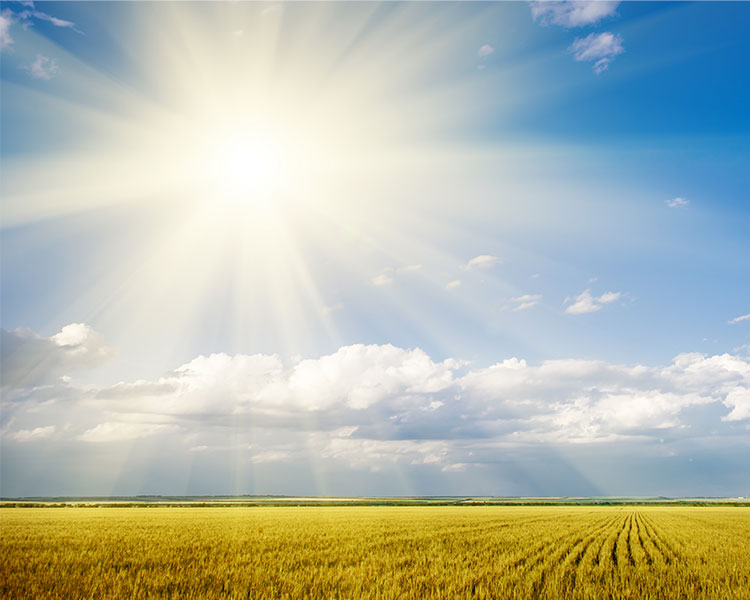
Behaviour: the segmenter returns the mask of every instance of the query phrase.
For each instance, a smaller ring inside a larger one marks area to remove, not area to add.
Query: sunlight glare
[[[265,132],[256,130],[238,130],[210,137],[203,149],[204,156],[202,161],[205,172],[207,188],[207,201],[228,205],[244,209],[262,209],[272,201],[276,191],[280,188],[287,173],[289,158],[278,138]]]

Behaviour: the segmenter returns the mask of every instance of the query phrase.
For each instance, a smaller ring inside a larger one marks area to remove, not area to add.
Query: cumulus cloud
[[[616,1],[596,0],[579,1],[571,0],[544,0],[529,2],[533,19],[538,20],[544,25],[553,24],[569,28],[595,24],[607,17],[614,15],[620,2]]]
[[[27,71],[32,78],[48,80],[54,77],[57,73],[59,68],[56,60],[40,54],[37,54],[35,60],[30,65],[26,65],[21,68]]]
[[[462,267],[467,270],[478,269],[487,269],[502,263],[502,259],[500,257],[492,255],[479,255],[469,260],[467,264]]]
[[[589,313],[599,311],[604,305],[612,303],[623,297],[621,292],[607,292],[598,297],[594,297],[589,289],[587,289],[573,299],[573,303],[568,306],[565,310],[566,313],[576,315]],[[570,302],[569,298],[566,302]]]
[[[99,366],[113,355],[113,348],[106,344],[101,335],[83,323],[73,323],[63,327],[60,332],[48,338],[42,337],[27,329],[0,330],[2,344],[0,348],[2,383],[3,387],[33,386],[51,382],[73,371]]]
[[[729,323],[732,324],[736,324],[745,321],[750,320],[750,314],[745,314],[747,315],[742,315],[730,320]]]
[[[736,421],[750,419],[750,387],[736,387],[727,393],[726,397],[723,402],[724,404],[732,409],[730,413],[723,418],[728,421]]]
[[[452,383],[454,371],[461,363],[450,359],[436,364],[421,349],[405,350],[390,345],[380,346],[355,345],[340,348],[336,353],[314,360],[306,360],[296,365],[288,380],[289,391],[296,397],[301,405],[311,409],[316,409],[338,403],[354,409],[363,409],[392,398],[416,397],[441,391]]]
[[[623,41],[620,35],[609,32],[599,33],[600,34],[593,33],[583,38],[576,38],[572,45],[568,49],[574,54],[575,60],[580,61],[594,62],[593,69],[596,74],[599,74],[608,68],[614,58],[624,52]]]
[[[454,290],[459,288],[462,284],[461,280],[453,280],[449,282],[445,286],[447,290]]]
[[[513,310],[519,311],[520,310],[524,310],[532,308],[540,302],[542,298],[542,294],[527,294],[515,298],[511,298],[511,302],[516,303],[516,305]]]
[[[690,202],[684,198],[680,197],[676,197],[665,201],[668,207],[673,208],[677,208],[686,207]]]

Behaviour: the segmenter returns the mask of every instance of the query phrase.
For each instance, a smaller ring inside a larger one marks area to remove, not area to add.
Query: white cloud
[[[52,425],[48,426],[38,427],[28,430],[20,430],[10,434],[9,437],[15,441],[26,442],[34,441],[50,437],[55,431],[56,427]]]
[[[542,294],[527,294],[515,298],[511,298],[511,301],[517,304],[514,308],[516,311],[529,309],[535,306],[540,302],[542,298]]]
[[[250,461],[254,464],[259,464],[271,462],[277,462],[287,460],[289,459],[289,453],[282,451],[264,451],[255,454],[251,457]]]
[[[727,421],[736,421],[750,419],[750,387],[738,387],[728,392],[723,402],[727,406],[732,408],[731,412],[724,418]]]
[[[719,427],[728,432],[750,419],[750,356],[682,354],[665,366],[624,365],[592,360],[549,360],[534,365],[514,356],[485,368],[468,369],[467,363],[454,359],[436,360],[420,349],[404,349],[389,345],[351,345],[321,357],[302,360],[286,367],[277,355],[202,355],[157,379],[124,382],[113,386],[82,386],[70,380],[28,389],[13,400],[13,433],[6,430],[8,442],[29,444],[47,438],[68,442],[107,443],[150,439],[149,444],[168,444],[171,452],[239,451],[248,463],[302,464],[310,453],[352,468],[378,471],[389,464],[416,465],[446,471],[466,470],[496,454],[498,448],[532,444],[581,444],[670,439],[710,438]],[[77,348],[89,338],[87,332],[73,328],[56,339]]]
[[[11,387],[37,385],[51,382],[71,371],[95,367],[109,359],[113,354],[113,348],[106,344],[102,336],[85,324],[76,323],[64,326],[59,333],[44,339],[28,329],[18,329],[11,331],[1,330],[0,360],[0,371],[2,375],[2,385]]]
[[[376,286],[385,286],[393,283],[393,277],[385,272],[374,277],[371,281],[372,284]]]
[[[488,44],[483,44],[479,49],[477,53],[479,58],[485,58],[493,53],[495,49],[490,45]]]
[[[594,61],[593,69],[596,74],[599,74],[608,68],[609,65],[615,57],[624,52],[624,48],[622,44],[622,37],[618,34],[612,34],[611,31],[597,34],[593,33],[583,38],[576,38],[572,45],[569,47],[569,51],[574,53],[574,56],[577,61]]]
[[[730,324],[736,324],[745,321],[750,320],[750,314],[746,314],[746,315],[739,316],[729,321]]]
[[[305,360],[296,365],[288,380],[288,389],[298,400],[298,404],[313,410],[327,407],[339,403],[354,409],[365,409],[388,398],[434,393],[446,388],[452,383],[452,372],[459,363],[449,360],[442,363],[435,363],[421,349],[405,350],[390,345],[380,346],[353,345],[340,348],[336,353],[313,360]]]
[[[616,301],[623,295],[619,292],[607,292],[598,297],[598,302],[602,304],[608,304]]]
[[[479,255],[469,260],[467,264],[462,267],[467,270],[476,269],[487,269],[502,263],[502,259],[500,257],[492,255]]]
[[[668,207],[672,208],[676,208],[685,207],[689,204],[689,201],[684,198],[680,197],[676,197],[672,199],[664,201]]]
[[[58,27],[75,29],[75,23],[62,19],[53,16],[43,12],[39,11],[33,11],[30,15],[37,19],[42,20],[49,22]]]
[[[0,51],[6,48],[14,42],[9,31],[13,23],[19,23],[25,28],[32,26],[35,20],[39,20],[48,22],[57,27],[69,28],[78,33],[82,33],[75,26],[73,22],[58,18],[49,14],[35,9],[32,2],[21,1],[17,3],[25,9],[16,12],[6,7],[0,15]]]
[[[420,264],[415,264],[411,265],[407,265],[399,268],[398,271],[401,272],[407,273],[420,271],[422,269],[422,265]]]
[[[595,24],[601,20],[615,14],[620,1],[590,0],[586,1],[552,0],[530,1],[532,17],[545,25],[554,24],[569,28]]]
[[[397,268],[389,267],[384,268],[380,274],[371,279],[371,284],[377,286],[386,286],[392,284],[398,275],[407,274],[411,274],[419,272],[423,268],[421,264],[412,264],[410,265],[405,265]]]
[[[587,289],[574,298],[574,302],[566,308],[565,312],[569,314],[584,314],[598,311],[606,304],[613,303],[622,297],[622,292],[607,292],[598,297],[592,296],[591,291]]]
[[[10,47],[14,42],[10,32],[10,29],[13,22],[12,14],[10,10],[6,9],[0,13],[0,51],[4,50]]]
[[[37,53],[35,60],[30,65],[26,65],[21,68],[27,71],[32,78],[48,80],[52,79],[57,73],[59,68],[56,60]]]
[[[172,425],[141,423],[121,422],[104,422],[86,431],[77,438],[81,441],[95,443],[101,443],[125,441],[161,434],[173,433],[179,430],[179,427]]]
[[[459,288],[462,284],[461,280],[453,280],[449,282],[445,286],[447,290],[454,290]]]

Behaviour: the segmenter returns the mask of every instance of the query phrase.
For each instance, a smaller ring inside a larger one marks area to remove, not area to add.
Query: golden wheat
[[[597,599],[610,598],[747,600],[750,596],[750,509],[740,508],[603,507],[474,507],[106,508],[9,509],[0,510],[2,534],[0,561],[0,597],[9,599],[142,598],[210,599],[215,598],[271,599],[392,598],[484,598]]]

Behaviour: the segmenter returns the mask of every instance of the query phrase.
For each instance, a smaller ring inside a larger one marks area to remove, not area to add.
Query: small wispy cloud
[[[599,33],[600,34],[593,33],[583,38],[576,38],[568,50],[573,53],[576,61],[594,62],[592,68],[597,75],[607,69],[616,56],[624,52],[623,41],[620,35],[609,32]]]
[[[181,429],[176,425],[129,422],[104,422],[83,432],[77,439],[84,442],[99,443],[114,442],[130,440],[152,436],[158,434],[167,434],[176,432]]]
[[[289,459],[289,453],[282,451],[266,451],[255,454],[249,460],[254,464],[258,464],[270,462],[275,462],[287,460]]]
[[[540,302],[542,298],[541,294],[527,294],[515,298],[511,298],[512,302],[517,303],[513,310],[517,311],[529,309],[534,307]]]
[[[29,442],[50,437],[54,433],[56,429],[54,425],[49,425],[51,426],[38,427],[28,430],[20,430],[9,435],[10,438],[20,442]]]
[[[477,54],[479,58],[485,58],[490,55],[495,51],[494,47],[488,44],[483,44],[478,50]]]
[[[35,60],[29,65],[25,65],[20,68],[27,71],[32,78],[48,80],[52,79],[58,72],[59,68],[56,60],[40,54],[37,54]]]
[[[20,24],[24,29],[33,26],[35,21],[45,21],[57,27],[66,28],[70,29],[80,34],[83,32],[77,29],[74,22],[59,18],[42,11],[36,9],[33,1],[22,0],[13,4],[13,6],[19,5],[23,10],[13,10],[10,8],[4,8],[0,14],[0,51],[4,50],[10,47],[14,42],[11,32],[11,27],[15,24]]]
[[[490,55],[494,53],[495,48],[488,44],[484,44],[478,49],[477,54],[479,60],[477,65],[477,69],[482,70],[486,69],[487,63],[487,59]]]
[[[687,199],[680,197],[676,197],[665,201],[668,207],[673,208],[678,208],[685,207],[690,203]]]
[[[327,316],[344,308],[344,304],[342,303],[338,303],[330,306],[325,306],[322,310],[323,316]]]
[[[41,11],[33,10],[30,15],[37,19],[49,22],[58,27],[69,28],[73,29],[77,31],[75,28],[75,23],[70,21],[58,18],[48,14]]]
[[[448,290],[454,290],[459,288],[462,284],[461,280],[453,280],[449,282],[448,282],[445,287]]]
[[[596,0],[545,0],[529,2],[533,19],[538,20],[543,25],[553,24],[562,26],[567,28],[584,26],[594,24],[607,17],[614,15],[620,2],[616,1]]]
[[[423,268],[421,264],[415,264],[411,265],[407,265],[396,269],[400,272],[406,273],[419,271]]]
[[[621,292],[607,292],[598,297],[593,296],[588,288],[580,294],[574,298],[574,302],[566,308],[565,313],[574,315],[583,314],[599,311],[604,305],[612,303],[623,297]],[[571,301],[567,298],[565,302]]]
[[[264,16],[278,13],[283,10],[281,4],[274,4],[263,8],[260,12],[260,16]]]
[[[490,268],[498,264],[502,263],[502,259],[500,257],[492,255],[479,255],[469,260],[467,264],[462,267],[467,270],[478,269],[485,269]]]
[[[382,273],[372,278],[371,283],[376,286],[385,286],[393,283],[393,277],[386,273]]]
[[[418,272],[423,268],[421,264],[412,264],[395,268],[390,266],[382,269],[382,272],[371,279],[371,284],[377,286],[384,286],[392,284],[399,275],[406,274],[410,274]]]
[[[0,51],[7,49],[14,43],[14,41],[10,33],[10,29],[13,22],[12,18],[12,14],[10,10],[6,9],[0,13]]]
[[[745,321],[750,321],[750,314],[746,314],[746,315],[739,316],[735,318],[730,320],[728,323],[732,324],[736,324]]]

